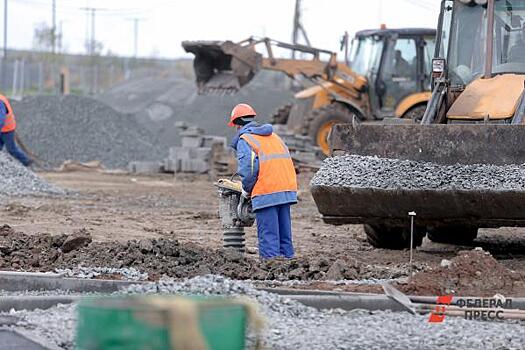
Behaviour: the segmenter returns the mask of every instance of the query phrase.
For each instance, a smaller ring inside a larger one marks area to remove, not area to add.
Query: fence
[[[93,95],[101,93],[122,81],[133,78],[163,76],[177,72],[177,60],[149,60],[145,59],[137,60],[127,58],[107,57],[71,56],[60,56],[59,60],[52,60],[21,55],[16,55],[16,57],[0,58],[0,91],[12,97],[20,97],[33,94],[55,94],[60,92],[62,86],[68,86],[68,90],[73,93],[83,95]]]

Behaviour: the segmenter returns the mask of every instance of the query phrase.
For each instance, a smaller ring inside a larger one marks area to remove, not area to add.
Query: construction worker
[[[273,132],[273,127],[269,124],[260,125],[256,121],[256,112],[249,104],[239,104],[233,108],[230,118],[229,126],[237,128],[238,132],[231,145],[237,153],[238,165],[238,173],[242,180],[243,196],[252,200],[252,206],[256,216],[260,257],[264,259],[279,257],[291,258],[295,255],[292,240],[290,206],[297,203],[297,183],[295,169],[287,147],[278,135]]]
[[[16,144],[15,138],[16,122],[14,113],[8,99],[4,96],[0,94],[0,150],[1,152],[5,144],[8,153],[10,154],[24,165],[28,167],[31,163],[31,160],[29,158]]]

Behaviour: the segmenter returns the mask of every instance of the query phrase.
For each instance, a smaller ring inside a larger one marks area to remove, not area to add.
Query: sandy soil
[[[0,204],[0,225],[7,224],[17,231],[32,235],[44,233],[53,235],[68,234],[80,229],[86,229],[96,241],[104,242],[117,240],[122,242],[132,239],[157,238],[174,238],[183,243],[193,243],[204,248],[219,249],[222,244],[221,228],[218,218],[216,189],[207,176],[160,176],[144,177],[119,174],[80,173],[46,173],[40,174],[50,181],[75,193],[65,198],[42,197],[10,198]],[[395,278],[407,273],[409,251],[391,251],[372,248],[367,242],[361,226],[331,226],[323,223],[308,190],[308,182],[313,174],[300,174],[300,201],[293,209],[293,228],[296,250],[299,257],[318,257],[339,255],[354,259],[371,270],[383,271],[377,275]],[[460,247],[433,243],[425,239],[424,245],[415,252],[416,269],[422,271],[438,266],[443,259],[452,259],[459,251],[479,246],[488,251],[504,266],[521,273],[525,273],[525,228],[505,228],[497,230],[482,230],[472,247]],[[249,228],[247,234],[247,247],[256,248],[255,228]]]

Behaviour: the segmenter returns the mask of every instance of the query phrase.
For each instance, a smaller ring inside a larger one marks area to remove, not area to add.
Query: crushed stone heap
[[[53,194],[59,195],[66,194],[64,190],[56,186],[49,183],[15,160],[4,151],[0,151],[0,196],[5,195],[11,196],[28,195]]]
[[[13,102],[13,108],[17,116],[18,126],[17,130],[22,140],[38,158],[56,168],[66,160],[76,160],[82,162],[100,160],[104,166],[111,168],[123,168],[132,160],[159,160],[166,156],[157,144],[154,136],[137,122],[133,116],[119,112],[99,101],[91,98],[71,95],[66,96],[40,96],[28,97],[19,102]]]
[[[345,155],[328,158],[324,161],[323,165],[311,182],[311,186],[323,186],[388,189],[425,189],[494,190],[525,190],[525,165],[489,165],[485,164],[463,165],[459,164],[451,165],[441,165],[433,163],[353,155]]]

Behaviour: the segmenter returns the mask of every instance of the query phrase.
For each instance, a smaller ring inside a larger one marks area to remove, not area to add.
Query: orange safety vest
[[[297,180],[294,165],[287,147],[278,135],[272,133],[271,135],[265,136],[249,134],[244,134],[240,137],[247,142],[258,157],[259,161],[259,172],[257,181],[252,191],[251,196],[253,197],[280,192],[297,191]]]
[[[4,96],[0,94],[0,101],[4,103],[6,107],[7,111],[5,122],[3,127],[0,131],[3,133],[7,133],[15,130],[16,128],[16,122],[12,107],[11,106],[8,99]]]

